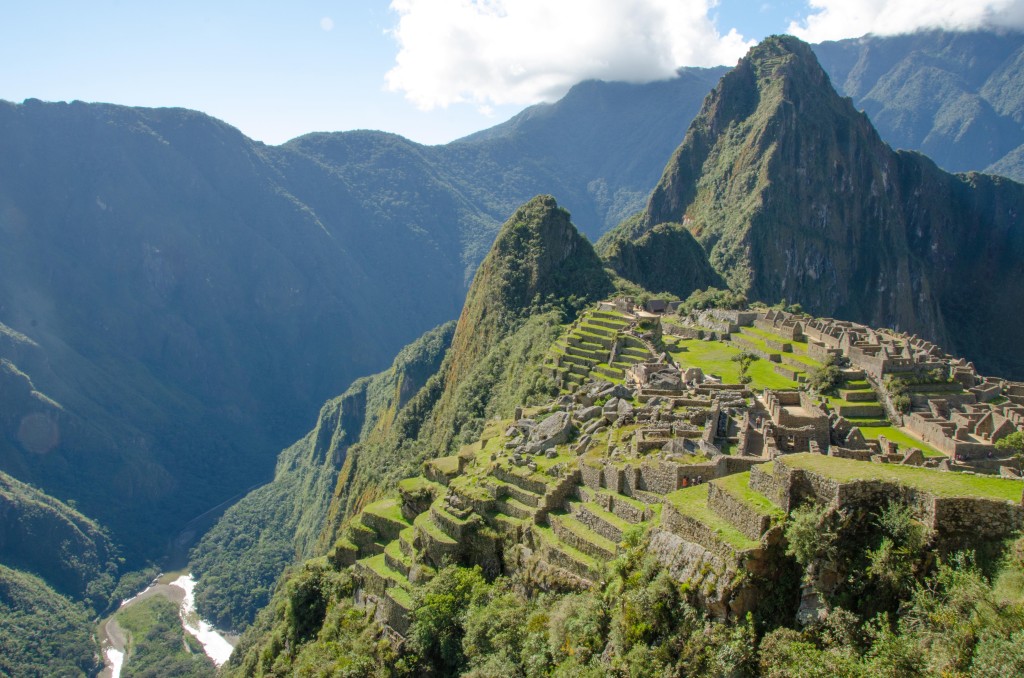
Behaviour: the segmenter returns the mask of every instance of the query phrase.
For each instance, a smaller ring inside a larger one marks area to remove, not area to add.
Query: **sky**
[[[928,29],[1024,28],[1024,0],[391,0],[178,0],[174,2],[143,0],[0,0],[0,98],[18,103],[29,97],[50,101],[80,100],[149,107],[174,106],[196,109],[228,122],[252,138],[274,145],[308,132],[376,129],[398,133],[422,144],[443,143],[500,123],[531,104],[557,100],[575,83],[591,78],[643,82],[670,77],[681,66],[733,65],[757,40],[774,33],[791,33],[811,42]]]

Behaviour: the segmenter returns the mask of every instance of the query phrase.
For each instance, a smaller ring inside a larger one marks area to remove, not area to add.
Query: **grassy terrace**
[[[395,522],[409,525],[408,521],[402,514],[400,500],[396,498],[387,498],[368,505],[363,509],[365,513],[373,514]]]
[[[739,363],[732,361],[732,357],[741,353],[741,349],[716,341],[690,340],[673,340],[665,340],[665,346],[676,362],[685,367],[694,366],[699,367],[707,374],[713,374],[722,378],[725,383],[739,383]],[[751,388],[757,390],[764,388],[781,389],[790,389],[798,387],[798,383],[775,372],[770,361],[760,359],[751,364],[748,374],[752,377]]]
[[[921,449],[925,457],[943,458],[945,454],[921,440],[901,429],[891,426],[884,427],[862,427],[861,430],[866,438],[875,440],[884,435],[886,439],[898,444],[900,452],[907,453],[913,448]]]
[[[395,586],[409,586],[410,584],[407,578],[399,572],[390,568],[385,561],[385,555],[382,553],[359,561],[382,577],[391,581]]]
[[[432,491],[441,487],[436,483],[429,480],[423,476],[416,476],[399,481],[398,486],[401,491],[411,494],[415,494],[421,491]]]
[[[773,519],[780,520],[785,517],[785,512],[764,496],[749,487],[750,471],[731,475],[711,481],[715,485],[754,508],[763,515],[770,515]]]
[[[570,514],[565,512],[552,513],[549,517],[549,521],[556,521],[560,523],[562,527],[570,531],[582,540],[588,542],[614,554],[617,549],[617,545],[612,541],[596,532]]]
[[[397,561],[402,563],[407,567],[411,567],[412,563],[412,559],[401,551],[399,540],[395,540],[388,543],[384,550],[384,553]]]
[[[599,504],[595,502],[570,502],[568,506],[573,507],[578,504],[583,507],[593,515],[598,517],[623,532],[627,531],[633,524],[606,510]]]
[[[815,472],[840,482],[847,482],[855,480],[879,480],[896,482],[943,497],[975,497],[1020,502],[1024,491],[1024,482],[994,477],[945,472],[929,469],[888,464],[875,464],[806,453],[780,456],[776,461],[789,467]]]
[[[786,358],[800,363],[808,368],[817,368],[823,366],[820,362],[806,355],[808,346],[808,342],[788,339],[780,335],[754,327],[742,327],[741,332],[747,340],[755,344],[764,351],[771,353],[777,353],[778,351],[770,348],[764,342],[770,340],[792,344],[793,352],[783,354]]]
[[[542,542],[559,550],[578,562],[582,564],[593,572],[598,573],[602,571],[602,564],[595,558],[584,553],[560,540],[550,527],[538,525],[532,525],[532,529]]]
[[[441,530],[433,521],[430,516],[429,512],[424,512],[415,518],[414,525],[422,530],[432,538],[438,542],[450,545],[456,544],[457,542]]]
[[[738,551],[751,550],[759,547],[761,543],[748,538],[735,527],[710,509],[707,504],[707,488],[702,485],[698,485],[673,492],[665,496],[666,501],[682,514],[690,517],[702,523],[712,530],[722,541]]]
[[[406,610],[411,610],[414,605],[411,594],[405,589],[399,586],[400,587],[393,587],[388,590],[388,594],[395,602]]]

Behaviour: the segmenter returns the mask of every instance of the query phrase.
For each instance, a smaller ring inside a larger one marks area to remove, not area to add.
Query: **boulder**
[[[537,454],[545,451],[558,445],[566,443],[571,435],[572,429],[571,419],[568,413],[557,411],[535,426],[531,432],[526,448],[528,453]]]

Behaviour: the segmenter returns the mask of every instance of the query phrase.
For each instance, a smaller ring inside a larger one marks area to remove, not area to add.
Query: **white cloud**
[[[805,20],[790,24],[788,32],[812,42],[862,36],[866,34],[887,35],[912,32],[921,29],[969,30],[983,28],[1024,28],[1024,0],[808,0],[812,10]]]
[[[753,45],[734,30],[722,36],[708,15],[717,0],[392,0],[391,7],[400,17],[393,34],[400,47],[395,66],[385,75],[389,90],[400,92],[424,110],[470,101],[480,107],[507,104],[527,104],[559,98],[575,83],[591,78],[640,82],[670,77],[679,66],[708,66],[734,63]]]

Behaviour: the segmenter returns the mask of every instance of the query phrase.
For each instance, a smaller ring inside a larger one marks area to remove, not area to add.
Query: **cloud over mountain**
[[[963,30],[1008,28],[1013,29],[1024,29],[1024,0],[810,0],[811,12],[804,20],[791,23],[788,32],[811,42],[857,37],[870,33],[878,35],[892,35],[926,29]]]
[[[682,65],[707,66],[735,63],[752,45],[734,30],[721,35],[709,15],[715,0],[561,0],[557,3],[546,0],[394,0],[390,6],[400,17],[393,34],[400,47],[395,66],[386,76],[389,89],[401,92],[423,110],[466,101],[484,108],[491,105],[532,103],[557,99],[576,83],[591,78],[638,82],[670,77]]]

